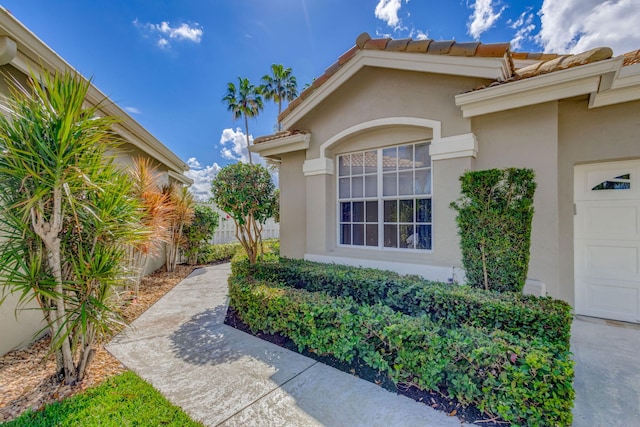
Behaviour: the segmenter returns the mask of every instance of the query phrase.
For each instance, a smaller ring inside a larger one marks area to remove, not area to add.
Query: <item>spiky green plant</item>
[[[32,71],[28,87],[21,86],[15,79],[10,81],[11,91],[4,107],[7,114],[0,116],[0,255],[0,282],[3,292],[19,292],[21,305],[34,299],[38,302],[52,335],[52,351],[56,353],[58,377],[70,385],[81,380],[94,354],[96,341],[111,334],[123,325],[114,298],[114,286],[122,283],[124,246],[143,237],[148,232],[140,223],[139,204],[131,195],[130,180],[116,168],[108,153],[116,149],[118,144],[116,136],[111,129],[117,118],[100,116],[99,105],[89,105],[86,99],[91,82],[72,72],[39,75]]]
[[[282,130],[280,117],[282,110],[282,105],[283,101],[291,101],[298,96],[296,77],[292,73],[292,69],[289,67],[285,68],[282,64],[272,64],[271,69],[271,73],[262,77],[262,92],[266,100],[272,100],[278,104],[278,114],[277,123],[278,131]]]

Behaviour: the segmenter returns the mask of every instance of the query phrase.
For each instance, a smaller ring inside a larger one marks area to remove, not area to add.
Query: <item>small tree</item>
[[[201,204],[195,204],[193,221],[189,225],[185,226],[183,231],[184,237],[184,242],[182,248],[187,259],[190,265],[196,264],[198,259],[198,255],[205,245],[209,244],[219,223],[219,215],[209,207]]]
[[[464,266],[468,283],[472,286],[491,290],[521,292],[527,276],[529,260],[531,226],[533,215],[533,198],[536,187],[533,170],[511,168],[467,172],[460,177],[462,197],[450,206],[458,212],[457,222]]]
[[[159,183],[157,170],[152,164],[150,159],[145,157],[136,157],[128,171],[131,178],[132,188],[132,194],[142,205],[142,223],[149,231],[146,238],[129,247],[129,275],[135,295],[138,296],[139,285],[147,266],[149,257],[159,254],[163,244],[169,243],[170,237],[168,232],[174,208],[170,201],[169,195],[164,193]]]
[[[97,106],[87,106],[85,99],[91,83],[72,73],[50,75],[43,72],[42,81],[32,72],[29,89],[14,81],[6,109],[9,114],[0,116],[0,232],[3,241],[0,245],[0,285],[6,290],[19,293],[21,304],[36,299],[51,332],[51,349],[56,355],[57,376],[69,385],[81,380],[95,353],[95,340],[108,336],[123,325],[112,296],[114,285],[122,284],[125,247],[143,238],[147,231],[140,223],[139,204],[132,198],[130,180],[117,168],[106,154],[118,146],[110,126],[118,119],[100,116]]]
[[[195,202],[192,195],[187,188],[174,183],[163,188],[163,191],[168,197],[171,208],[170,222],[168,231],[169,237],[166,247],[166,268],[167,272],[173,272],[177,264],[179,249],[183,242],[183,233],[184,227],[190,224],[193,219]]]
[[[217,206],[229,215],[234,221],[236,228],[236,237],[241,243],[247,254],[250,263],[255,263],[259,254],[262,250],[261,235],[264,223],[273,215],[278,202],[275,196],[275,187],[267,169],[261,165],[237,163],[226,166],[219,171],[212,184],[213,200]]]

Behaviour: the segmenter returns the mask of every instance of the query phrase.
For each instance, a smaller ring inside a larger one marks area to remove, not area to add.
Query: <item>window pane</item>
[[[416,239],[414,232],[414,225],[400,225],[399,228],[399,247],[404,248],[414,248],[414,243]]]
[[[364,172],[369,174],[372,173],[377,173],[377,152],[375,151],[369,151],[365,153],[365,168]]]
[[[413,171],[406,171],[398,173],[399,185],[399,195],[414,195],[414,188]]]
[[[430,167],[430,161],[431,161],[429,153],[429,144],[417,144],[415,147],[415,167],[418,168],[426,167]]]
[[[398,217],[397,214],[397,201],[395,200],[387,200],[389,201],[384,201],[384,222],[397,222]]]
[[[415,202],[417,203],[416,214],[416,222],[421,223],[427,222],[431,222],[431,199],[419,199]]]
[[[339,197],[342,198],[349,198],[350,196],[350,178],[340,178],[339,181]]]
[[[409,222],[414,223],[414,203],[413,199],[409,200],[399,200],[399,222]]]
[[[352,192],[351,197],[354,198],[362,198],[364,195],[363,186],[364,182],[363,177],[359,176],[357,177],[353,177],[351,180],[351,184]]]
[[[348,176],[350,173],[350,166],[349,168],[350,163],[349,158],[350,160],[350,155],[344,155],[339,157],[339,176]]]
[[[366,245],[369,246],[378,246],[378,228],[377,224],[367,224],[366,227]]]
[[[351,244],[351,225],[347,224],[342,224],[341,226],[341,230],[340,243],[343,244]]]
[[[432,243],[431,245],[432,238],[431,233],[432,227],[431,225],[417,225],[416,228],[417,234],[416,249],[432,249]]]
[[[358,245],[363,246],[364,244],[364,224],[354,224],[353,227],[353,245]]]
[[[409,145],[407,146],[402,146],[398,147],[398,169],[413,169],[413,145]]]
[[[431,190],[430,176],[431,170],[429,169],[425,169],[421,170],[415,170],[415,194],[419,195],[420,194],[430,194]]]
[[[377,175],[369,175],[365,176],[365,197],[376,197],[377,195]]]
[[[383,196],[393,196],[397,195],[397,175],[394,171],[393,173],[387,173],[383,174]]]
[[[341,222],[351,222],[351,203],[349,202],[345,202],[341,203]]]
[[[378,218],[378,202],[376,201],[367,201],[366,204],[366,222],[376,222],[377,224]]]
[[[353,202],[352,212],[353,216],[353,222],[364,222],[364,202]]]
[[[397,151],[395,147],[391,148],[383,149],[383,171],[395,171],[397,167]]]
[[[351,174],[354,175],[362,175],[363,173],[364,157],[364,153],[353,153],[355,154],[351,154]]]
[[[384,247],[389,247],[394,248],[398,247],[397,242],[397,225],[384,225]]]

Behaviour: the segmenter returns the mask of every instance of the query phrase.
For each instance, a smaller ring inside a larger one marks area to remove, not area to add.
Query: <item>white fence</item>
[[[216,244],[233,242],[237,241],[235,233],[235,225],[233,220],[224,212],[213,205],[207,204],[207,205],[219,214],[220,218],[219,224],[211,241],[211,243]],[[279,223],[276,223],[273,219],[269,219],[264,225],[262,236],[263,239],[274,238],[279,238],[279,232],[280,228]]]

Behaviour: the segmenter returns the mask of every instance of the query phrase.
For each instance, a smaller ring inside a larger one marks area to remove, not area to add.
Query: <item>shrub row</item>
[[[450,328],[433,321],[427,316],[410,316],[396,311],[381,304],[360,304],[349,296],[332,296],[322,292],[312,292],[250,277],[230,276],[230,304],[251,330],[284,334],[293,340],[300,349],[312,349],[320,354],[327,353],[347,363],[357,356],[374,369],[387,373],[394,382],[436,391],[442,388],[465,405],[472,404],[484,412],[516,424],[534,426],[570,425],[571,420],[573,365],[569,352],[561,345],[554,345],[540,339],[528,340],[500,330],[493,331],[468,325]]]
[[[572,313],[568,303],[548,297],[541,298],[517,293],[501,293],[461,286],[428,281],[416,276],[402,276],[394,272],[337,265],[316,263],[300,260],[281,259],[250,265],[239,257],[233,264],[233,275],[251,276],[257,279],[285,283],[296,288],[326,292],[333,296],[349,296],[359,304],[374,305],[380,303],[404,314],[412,316],[428,315],[431,319],[447,327],[456,327],[461,324],[483,328],[498,329],[523,337],[543,339],[563,345],[568,351]]]
[[[242,245],[238,242],[230,242],[232,243],[218,244],[211,244],[206,246],[198,255],[198,264],[206,264],[216,262],[220,262],[232,260],[236,254],[240,254],[238,260],[246,259],[246,255],[242,249]],[[279,239],[268,239],[263,241],[265,252],[275,254],[279,253]]]

